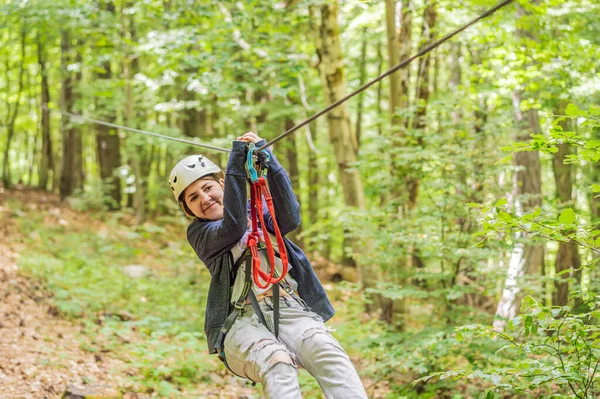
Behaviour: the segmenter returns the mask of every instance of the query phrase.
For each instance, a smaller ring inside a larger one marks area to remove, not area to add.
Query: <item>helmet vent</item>
[[[196,166],[196,164],[189,164],[186,166],[190,169],[194,169]]]
[[[173,182],[173,183],[177,183],[177,176],[175,176]]]

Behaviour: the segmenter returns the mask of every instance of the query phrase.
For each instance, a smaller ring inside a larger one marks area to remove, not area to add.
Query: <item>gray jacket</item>
[[[207,299],[204,329],[210,354],[216,353],[215,344],[224,321],[231,311],[230,297],[234,279],[232,275],[233,259],[230,250],[243,236],[247,229],[248,210],[247,205],[247,182],[245,166],[246,156],[246,143],[234,140],[225,175],[224,199],[224,215],[222,220],[212,221],[197,218],[188,226],[187,233],[188,241],[210,272],[211,278]],[[298,291],[301,297],[314,312],[318,314],[326,321],[334,315],[334,309],[304,252],[286,237],[285,241],[289,262],[289,273],[298,282]],[[288,174],[270,151],[271,160],[267,179],[273,199],[278,225],[282,234],[287,234],[299,226],[300,222],[299,205],[294,194]],[[273,221],[265,207],[265,228],[273,234]],[[264,145],[263,141],[256,146]]]

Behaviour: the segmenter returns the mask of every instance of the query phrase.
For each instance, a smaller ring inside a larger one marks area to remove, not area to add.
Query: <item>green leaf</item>
[[[494,165],[498,165],[507,164],[511,162],[512,162],[512,155],[508,155],[495,163]]]
[[[528,295],[522,299],[520,309],[522,313],[533,306],[538,307],[538,304],[536,300],[532,297]]]
[[[512,221],[513,218],[511,214],[504,211],[500,211],[498,214],[498,219],[502,220],[503,221]]]
[[[532,214],[534,218],[535,217],[536,217],[540,215],[541,214],[541,210],[540,207],[535,207]]]
[[[524,324],[525,328],[531,328],[531,327],[533,324],[533,318],[531,316],[527,315],[524,320]]]
[[[561,276],[565,274],[571,273],[573,270],[570,268],[563,270],[556,274],[555,273],[555,277]]]
[[[495,203],[495,207],[501,207],[507,204],[507,202],[508,202],[506,198],[501,198]]]
[[[585,143],[585,148],[590,149],[595,149],[599,147],[600,147],[600,140],[590,140]]]
[[[576,216],[576,215],[572,208],[567,208],[562,211],[559,217],[559,222],[563,224],[571,224],[575,222]]]
[[[578,116],[580,111],[578,107],[578,106],[575,105],[571,103],[566,107],[565,113],[569,116],[574,117]]]

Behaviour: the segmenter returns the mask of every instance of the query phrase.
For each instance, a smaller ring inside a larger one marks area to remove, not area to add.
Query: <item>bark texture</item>
[[[82,140],[79,128],[71,123],[72,121],[67,116],[63,116],[61,129],[62,137],[62,161],[59,188],[60,196],[62,200],[71,195],[75,190],[79,190],[83,188],[83,169],[82,146]],[[73,89],[75,84],[80,78],[80,73],[74,74],[68,70],[68,66],[73,60],[73,53],[70,46],[69,32],[63,31],[61,34],[61,65],[63,74],[62,78],[60,104],[62,109],[71,112],[75,112],[74,108],[76,99],[75,94]]]
[[[581,262],[578,245],[571,243],[567,243],[561,242],[556,256],[555,267],[556,276],[555,279],[555,291],[552,297],[552,302],[553,306],[563,306],[567,305],[569,294],[569,285],[568,278],[574,277],[579,285],[581,282]],[[567,155],[574,153],[572,146],[565,144],[560,144],[553,158],[553,169],[556,186],[556,196],[559,202],[559,208],[574,208],[575,202],[573,196],[573,186],[574,168],[572,164],[565,164],[564,161]],[[557,110],[556,114],[561,115],[565,114],[566,102],[561,102]],[[569,130],[569,122],[566,120],[561,123],[563,130]],[[559,276],[558,274],[569,269],[573,271]]]
[[[336,1],[330,4],[321,6],[316,14],[316,29],[314,33],[319,61],[319,70],[325,94],[326,103],[329,105],[342,98],[346,95],[346,84],[343,66],[339,27],[337,21],[338,7]],[[357,159],[358,145],[356,136],[352,130],[347,106],[342,104],[327,114],[329,137],[333,146],[346,205],[365,210],[365,199],[362,184],[358,170],[353,167]]]
[[[52,143],[50,133],[50,125],[49,110],[42,108],[41,120],[42,132],[42,148],[41,161],[39,165],[39,187],[43,189],[47,188],[48,182],[50,175],[54,168],[54,164],[52,148]],[[46,68],[46,61],[42,41],[38,32],[37,40],[38,62],[40,68],[41,80],[41,93],[42,105],[50,103],[50,99],[48,79]]]

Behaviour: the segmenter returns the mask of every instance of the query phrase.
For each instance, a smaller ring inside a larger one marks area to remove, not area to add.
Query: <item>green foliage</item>
[[[577,148],[577,152],[566,157],[564,162],[569,164],[576,163],[596,163],[600,161],[600,140],[593,139],[593,132],[600,127],[600,109],[597,107],[592,107],[588,110],[581,110],[575,105],[570,103],[566,108],[566,115],[558,116],[552,120],[552,124],[549,130],[549,136],[541,134],[532,134],[530,143],[524,142],[515,143],[502,149],[502,150],[519,152],[524,151],[541,151],[547,153],[555,153],[558,151],[557,146],[563,144],[569,145]],[[577,131],[565,131],[561,124],[566,120],[571,120],[571,126],[577,126]]]
[[[483,246],[484,242],[509,232],[519,231],[525,233],[532,239],[538,237],[542,239],[558,242],[571,242],[588,249],[596,253],[600,253],[596,227],[592,224],[584,222],[584,218],[580,216],[570,207],[563,209],[557,214],[558,210],[550,210],[543,213],[539,206],[528,213],[510,209],[505,199],[501,199],[492,206],[481,206],[483,217],[481,221],[483,230],[475,234],[481,238],[479,245]],[[533,134],[530,143],[522,142],[514,143],[504,149],[518,152],[525,151],[543,151],[547,153],[556,153],[558,145],[567,145],[580,148],[575,154],[568,155],[564,160],[565,163],[575,163],[583,165],[596,164],[600,159],[600,145],[596,145],[597,140],[592,139],[592,132],[600,126],[600,120],[592,116],[590,111],[581,110],[573,104],[569,104],[567,110],[574,122],[578,123],[581,128],[579,133],[563,131],[560,124],[567,116],[559,116],[553,122],[548,136],[540,134]],[[594,184],[589,189],[594,192]]]
[[[522,302],[520,316],[509,321],[506,332],[499,332],[490,327],[479,325],[467,325],[457,329],[457,335],[462,341],[466,336],[483,337],[501,341],[506,345],[495,353],[493,361],[502,366],[473,371],[458,370],[431,374],[416,381],[428,381],[431,377],[448,378],[482,379],[493,385],[489,390],[520,393],[525,392],[543,392],[550,397],[559,398],[575,397],[584,399],[597,397],[600,393],[600,349],[600,328],[598,324],[600,313],[600,299],[592,297],[582,304],[591,311],[575,314],[570,307],[556,307],[542,306],[528,295]]]
[[[600,330],[598,323],[600,312],[600,298],[595,283],[571,290],[572,306],[544,306],[530,296],[526,296],[521,303],[521,315],[509,321],[505,331],[498,331],[491,327],[476,324],[459,327],[455,332],[458,339],[463,340],[466,335],[503,341],[506,345],[494,355],[495,366],[480,370],[465,369],[433,373],[416,381],[425,382],[433,377],[463,379],[482,379],[491,385],[487,392],[500,391],[520,393],[536,393],[558,398],[575,397],[583,399],[597,397],[600,393],[600,376],[598,368],[600,364]],[[585,222],[584,215],[579,215],[570,207],[545,213],[538,207],[526,214],[509,209],[507,200],[500,199],[494,205],[482,206],[482,229],[474,235],[481,238],[480,247],[490,239],[517,232],[524,234],[528,240],[537,239],[545,241],[573,243],[595,254],[586,267],[588,273],[593,276],[597,266],[600,243],[595,225]],[[568,159],[564,162],[597,163],[600,149],[583,128],[579,135],[572,132],[563,132],[558,123],[563,121],[564,117],[559,117],[554,122],[548,136],[534,134],[530,143],[513,144],[507,148],[513,151],[542,151],[554,154],[558,145],[566,144],[587,149]],[[591,111],[583,111],[571,103],[566,109],[568,116],[578,120],[579,126],[595,128],[600,126],[595,118],[591,117]],[[581,270],[566,269],[557,274],[556,278],[569,273],[581,273]]]

